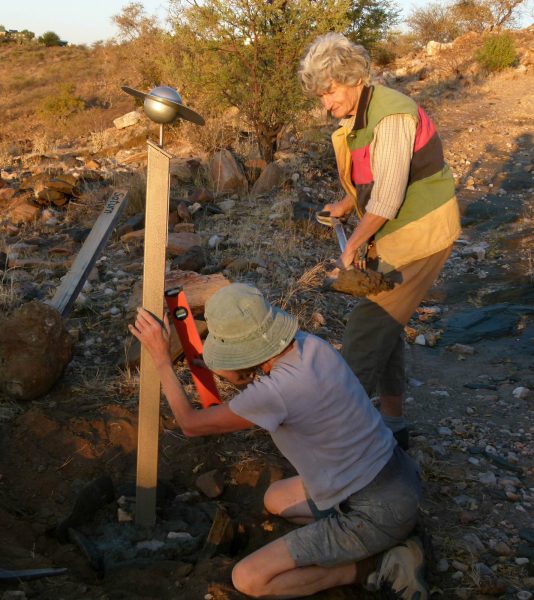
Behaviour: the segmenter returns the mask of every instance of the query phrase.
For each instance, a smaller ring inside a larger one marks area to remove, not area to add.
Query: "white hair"
[[[352,42],[340,33],[329,33],[316,38],[301,61],[298,74],[303,91],[307,96],[317,96],[327,91],[332,82],[350,86],[356,85],[361,82],[368,83],[370,71],[370,57],[366,49],[362,46]]]

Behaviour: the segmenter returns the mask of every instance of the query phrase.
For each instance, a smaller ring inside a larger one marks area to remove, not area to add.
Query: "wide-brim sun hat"
[[[209,332],[203,347],[203,357],[206,364],[211,370],[237,370],[259,365],[280,353],[291,343],[298,329],[298,320],[284,311],[269,304],[258,289],[250,285],[235,283],[220,289],[206,303],[205,316]]]

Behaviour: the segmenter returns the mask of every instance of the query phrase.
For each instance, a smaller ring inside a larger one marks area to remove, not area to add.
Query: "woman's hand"
[[[339,218],[351,212],[354,208],[354,199],[346,194],[340,201],[333,203],[326,204],[321,211],[329,212],[331,217],[335,218]]]
[[[336,266],[344,270],[354,267],[356,252],[346,247],[344,252],[340,256],[336,262]]]
[[[143,308],[138,308],[135,325],[128,325],[129,331],[137,338],[150,354],[156,367],[158,367],[172,362],[170,351],[170,327],[167,315],[164,315],[163,326],[160,323],[150,312]]]

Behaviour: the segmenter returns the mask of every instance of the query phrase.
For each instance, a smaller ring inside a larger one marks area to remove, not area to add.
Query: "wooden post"
[[[120,189],[115,189],[110,197],[78,254],[71,268],[49,304],[55,308],[62,316],[66,316],[72,307],[96,261],[105,246],[127,203],[127,191]]]
[[[168,225],[170,170],[170,155],[148,140],[147,192],[145,218],[143,293],[143,307],[150,311],[159,318],[163,318],[165,265]],[[156,513],[156,496],[158,459],[160,388],[160,379],[149,354],[143,347],[141,351],[137,470],[136,507],[136,525],[147,526],[155,525]]]

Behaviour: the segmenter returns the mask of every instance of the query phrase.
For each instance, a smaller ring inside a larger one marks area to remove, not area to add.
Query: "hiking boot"
[[[380,559],[376,571],[368,576],[365,588],[370,591],[382,591],[385,598],[408,600],[427,600],[429,596],[428,589],[423,577],[424,565],[424,556],[421,541],[416,537],[412,537],[400,545],[394,547],[384,553]]]
[[[407,427],[405,427],[393,433],[395,439],[396,439],[397,443],[403,450],[407,451],[409,448],[409,435]]]

